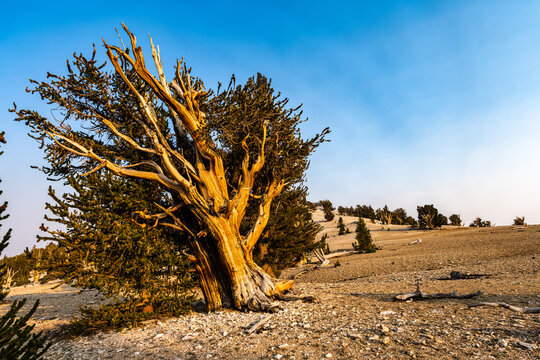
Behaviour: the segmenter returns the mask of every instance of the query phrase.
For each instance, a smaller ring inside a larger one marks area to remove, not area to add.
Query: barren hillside
[[[332,259],[330,267],[314,269],[315,264],[305,265],[312,270],[297,278],[296,291],[315,295],[318,300],[312,303],[288,302],[283,304],[283,311],[271,315],[259,331],[248,334],[244,332],[252,323],[267,315],[247,312],[223,311],[212,314],[196,313],[180,318],[149,322],[137,329],[55,342],[49,353],[49,359],[274,359],[431,359],[435,358],[446,359],[536,359],[540,358],[540,315],[520,313],[501,308],[481,307],[468,309],[467,304],[482,301],[503,302],[523,307],[540,307],[540,226],[480,228],[450,228],[432,231],[407,231],[405,227],[369,224],[375,244],[382,249],[372,254],[359,254]],[[49,285],[13,289],[9,298],[40,298],[42,305],[34,317],[38,328],[55,330],[75,315],[79,303],[100,302],[102,297],[93,292],[77,293],[75,289],[64,286],[52,291]],[[481,291],[486,293],[474,299],[445,299],[405,302],[392,302],[394,295],[415,290],[418,280],[422,291],[429,293],[450,293],[455,290],[459,294]],[[355,218],[343,217],[352,234],[335,237],[337,217],[332,224],[315,215],[330,235],[328,240],[331,250],[349,249],[354,238]],[[447,280],[451,271],[487,275],[476,279]],[[294,267],[283,272],[282,277],[290,277],[303,269]],[[418,237],[423,240],[418,244],[407,245]]]

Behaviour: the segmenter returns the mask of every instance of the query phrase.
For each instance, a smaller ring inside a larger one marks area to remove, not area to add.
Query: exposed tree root
[[[497,307],[501,307],[514,311],[521,313],[540,313],[540,307],[526,308],[519,307],[500,302],[494,302],[496,303],[488,302],[479,302],[481,303],[469,304],[468,305],[469,308],[482,306]]]

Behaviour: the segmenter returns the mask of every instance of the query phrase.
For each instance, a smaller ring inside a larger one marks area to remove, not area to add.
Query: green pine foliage
[[[283,193],[273,202],[271,210],[272,214],[270,218],[266,229],[256,246],[254,250],[254,260],[269,272],[278,277],[282,269],[293,266],[299,262],[306,254],[314,250],[318,245],[315,241],[315,236],[323,228],[313,221],[309,205],[306,200],[307,190],[305,187],[301,186]]]
[[[376,247],[374,245],[372,241],[371,235],[363,219],[359,218],[356,229],[356,243],[353,243],[353,247],[355,251],[359,251],[361,253],[372,253],[376,251]]]
[[[47,209],[54,215],[45,217],[50,222],[55,222],[64,226],[67,230],[52,229],[43,225],[41,229],[49,233],[39,239],[55,241],[63,252],[70,255],[59,261],[55,257],[49,264],[49,271],[54,271],[66,282],[84,289],[96,289],[115,301],[111,304],[105,305],[99,309],[83,309],[82,318],[74,327],[89,330],[103,328],[119,328],[132,326],[143,320],[167,315],[174,316],[190,311],[190,304],[194,299],[193,290],[195,283],[190,271],[191,265],[183,252],[186,248],[186,240],[168,228],[158,227],[137,218],[136,213],[144,211],[159,211],[158,204],[163,198],[158,188],[153,184],[131,179],[117,177],[107,172],[96,172],[86,177],[68,177],[68,183],[75,191],[58,197],[51,187],[48,192],[55,203],[47,203]]]
[[[265,164],[254,184],[255,192],[262,193],[279,174],[287,179],[288,185],[272,203],[268,223],[253,252],[254,260],[268,272],[278,276],[281,270],[298,263],[305,254],[310,252],[316,247],[315,238],[321,227],[312,220],[311,209],[315,206],[307,201],[307,189],[304,184],[304,173],[309,165],[308,154],[319,144],[327,130],[323,131],[322,137],[318,136],[307,141],[301,139],[297,124],[303,121],[297,108],[287,108],[288,99],[282,98],[272,87],[271,80],[259,74],[242,85],[237,85],[233,76],[231,83],[225,90],[219,91],[202,106],[208,115],[210,131],[218,136],[229,151],[224,158],[224,167],[232,169],[232,182],[236,182],[241,175],[241,162],[246,151],[242,145],[243,140],[251,150],[260,148],[258,140],[249,134],[262,131],[260,118],[264,118],[269,124],[269,138],[265,151]],[[248,207],[239,231],[244,234],[248,232],[259,213],[259,204],[253,202]],[[258,157],[257,151],[250,153],[251,158]]]
[[[30,311],[22,316],[18,317],[19,312],[26,302],[26,299],[12,303],[7,313],[0,317],[0,359],[19,360],[39,360],[52,344],[46,342],[46,338],[41,332],[37,333],[31,333],[35,325],[27,325],[28,322],[37,309],[40,301],[36,301]],[[11,228],[2,237],[0,244],[0,254],[8,246],[8,242],[11,236]],[[4,214],[7,208],[7,202],[3,202],[0,206],[0,220],[6,219],[9,214]],[[0,284],[4,284],[6,272],[6,264],[0,265]],[[4,301],[9,292],[6,291],[0,291],[0,301]],[[5,143],[4,132],[0,132],[0,143]],[[0,189],[0,196],[2,191]]]
[[[35,325],[27,325],[28,322],[37,309],[40,301],[36,301],[28,313],[21,317],[18,317],[18,311],[26,304],[26,299],[18,301],[14,301],[7,313],[0,318],[0,359],[25,360],[36,360],[41,358],[52,344],[48,342],[42,332],[35,333],[31,333]]]

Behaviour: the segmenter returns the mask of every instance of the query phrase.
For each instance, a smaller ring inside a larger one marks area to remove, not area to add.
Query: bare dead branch
[[[416,291],[402,294],[395,296],[394,300],[398,301],[417,300],[423,300],[442,299],[446,298],[463,299],[467,299],[479,296],[483,294],[482,290],[472,293],[459,295],[455,290],[451,293],[441,293],[431,294],[420,291],[418,283]]]
[[[514,311],[521,313],[540,313],[540,307],[524,308],[515,306],[500,302],[479,302],[481,303],[469,304],[468,305],[469,309],[470,308],[482,306],[497,307],[501,307]]]
[[[244,331],[244,333],[249,334],[251,334],[255,332],[259,329],[266,323],[270,320],[272,319],[272,315],[267,315],[265,316],[260,318],[260,319],[253,323],[248,326]]]

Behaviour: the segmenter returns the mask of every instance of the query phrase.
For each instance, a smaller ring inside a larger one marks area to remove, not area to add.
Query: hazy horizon
[[[50,110],[38,97],[25,93],[29,78],[44,81],[47,72],[64,74],[66,61],[76,52],[90,53],[95,42],[100,59],[105,59],[101,38],[113,43],[120,43],[114,28],[125,22],[148,54],[148,33],[160,47],[167,74],[172,74],[174,61],[182,56],[209,88],[215,88],[219,80],[226,84],[233,73],[239,83],[260,71],[272,79],[274,88],[290,99],[290,106],[301,104],[308,121],[302,127],[304,137],[310,137],[329,125],[331,142],[322,144],[313,156],[306,176],[311,202],[329,198],[336,206],[372,205],[375,209],[387,205],[392,209],[401,207],[416,218],[416,205],[433,204],[446,216],[458,212],[467,225],[478,216],[497,225],[509,225],[516,216],[524,216],[529,224],[539,224],[540,136],[540,3],[532,1],[513,3],[502,1],[389,1],[382,4],[372,2],[328,4],[324,2],[274,2],[271,6],[237,1],[234,5],[211,1],[199,4],[167,4],[134,2],[127,8],[115,2],[94,2],[88,7],[68,1],[53,6],[39,2],[12,3],[4,5],[0,35],[0,73],[3,83],[0,89],[1,121],[0,131],[6,131],[6,141],[0,161],[0,203],[7,199],[10,218],[3,222],[2,230],[14,228],[7,255],[13,255],[33,245],[43,219],[48,183],[43,175],[29,166],[43,164],[43,155],[22,124],[13,122],[14,115],[7,111],[15,101],[20,108],[33,108],[50,117]]]

